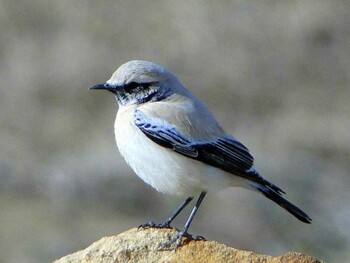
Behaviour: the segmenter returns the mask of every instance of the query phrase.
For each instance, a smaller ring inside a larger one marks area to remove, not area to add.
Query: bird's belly
[[[166,148],[159,146],[148,138],[140,131],[135,129],[131,129],[127,132],[116,129],[115,133],[117,145],[121,154],[129,165],[140,178],[160,192],[171,194],[186,194],[199,192],[204,190],[200,178],[200,174],[203,174],[204,166],[194,166],[192,162],[194,161],[173,152]]]

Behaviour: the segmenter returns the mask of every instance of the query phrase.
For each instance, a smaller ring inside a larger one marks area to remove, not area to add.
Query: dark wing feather
[[[145,114],[139,110],[137,110],[134,117],[135,125],[150,139],[156,143],[164,147],[169,148],[180,154],[218,168],[230,173],[255,181],[261,178],[257,173],[251,173],[247,172],[252,168],[254,160],[248,149],[242,144],[233,138],[223,137],[209,142],[199,141],[195,141],[183,135],[172,125],[156,118],[150,118]]]

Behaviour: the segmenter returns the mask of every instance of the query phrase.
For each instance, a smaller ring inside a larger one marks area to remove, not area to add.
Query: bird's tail
[[[261,193],[266,197],[276,203],[283,208],[296,217],[296,218],[305,223],[311,223],[312,219],[304,212],[300,209],[282,197],[283,192],[284,193],[281,189],[269,182],[264,179],[264,182],[260,183],[255,183],[251,186],[255,189]]]

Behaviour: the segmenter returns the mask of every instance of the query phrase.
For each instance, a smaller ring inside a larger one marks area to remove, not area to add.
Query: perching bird
[[[214,191],[231,187],[242,187],[259,192],[285,209],[301,221],[305,223],[311,223],[311,218],[300,209],[282,197],[285,192],[262,177],[254,167],[254,160],[248,149],[234,137],[226,133],[220,126],[213,115],[203,103],[181,84],[174,74],[159,65],[146,61],[134,60],[121,65],[107,82],[93,86],[91,89],[107,90],[113,93],[119,105],[115,123],[115,137],[120,153],[138,176],[144,181],[162,193],[171,194],[179,194],[189,196],[186,200],[166,222],[158,224],[152,222],[141,225],[143,227],[169,228],[172,221],[192,199],[196,195],[200,195],[182,231],[178,231],[176,237],[163,246],[169,246],[174,242],[176,250],[181,244],[183,236],[198,239],[203,238],[189,235],[187,231],[207,191]]]

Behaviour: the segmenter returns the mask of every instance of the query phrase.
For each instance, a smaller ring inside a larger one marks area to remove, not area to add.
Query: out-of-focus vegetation
[[[350,134],[350,2],[344,0],[274,1],[97,1],[0,0],[0,211],[0,262],[47,262],[84,247],[103,236],[115,234],[149,220],[164,220],[183,200],[178,197],[164,197],[143,184],[124,163],[114,143],[113,126],[117,106],[111,94],[87,91],[91,85],[107,80],[117,67],[128,60],[145,59],[161,64],[175,73],[183,83],[208,104],[225,128],[248,146],[255,156],[257,166],[264,176],[286,190],[288,198],[310,214],[314,221],[311,225],[302,224],[267,199],[246,190],[232,189],[219,194],[209,193],[191,228],[192,232],[237,248],[275,255],[288,251],[299,251],[333,262],[350,262],[350,205]],[[186,217],[185,212],[174,224],[181,228]]]

